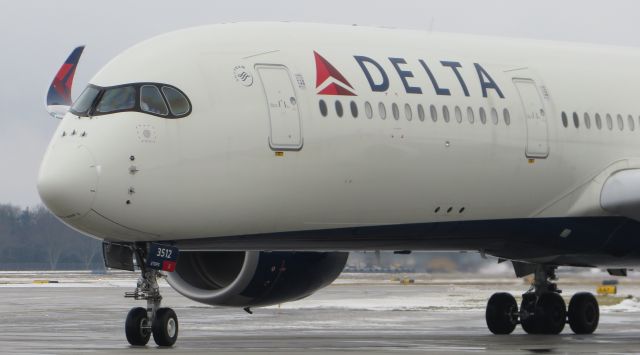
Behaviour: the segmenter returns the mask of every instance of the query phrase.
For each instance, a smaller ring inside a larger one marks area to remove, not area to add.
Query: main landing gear
[[[557,280],[555,273],[556,267],[548,266],[538,266],[534,274],[535,279],[531,289],[522,295],[522,300],[519,311],[515,297],[508,293],[495,293],[489,299],[486,310],[486,320],[489,330],[495,334],[509,334],[513,332],[517,324],[521,325],[524,331],[530,334],[558,334],[562,332],[567,322],[575,334],[591,334],[596,330],[599,320],[599,309],[598,302],[592,294],[584,292],[575,294],[570,301],[568,309],[555,283],[551,282]]]
[[[136,247],[135,252],[137,263],[141,270],[141,274],[134,292],[129,292],[125,293],[125,297],[147,301],[147,308],[137,307],[131,309],[126,318],[125,327],[126,338],[131,345],[140,346],[146,345],[152,335],[157,345],[162,346],[173,346],[177,339],[178,335],[178,320],[174,311],[170,308],[161,308],[161,297],[157,279],[162,276],[158,270],[148,268],[146,265],[147,247]]]

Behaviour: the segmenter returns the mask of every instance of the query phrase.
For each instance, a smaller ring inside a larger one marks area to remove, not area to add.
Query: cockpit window
[[[105,115],[120,112],[138,112],[170,119],[181,118],[189,115],[192,108],[188,97],[179,89],[169,84],[146,82],[104,87],[100,87],[92,84],[88,86],[74,103],[70,110],[73,114],[84,117]]]
[[[165,116],[168,114],[168,110],[164,100],[157,86],[153,85],[143,85],[140,90],[140,106],[142,111],[154,114]]]
[[[96,108],[96,112],[106,113],[116,111],[128,110],[134,108],[136,103],[136,91],[134,87],[130,86],[123,87],[119,87],[107,89],[102,96]]]
[[[162,86],[162,91],[166,98],[169,105],[171,111],[173,115],[180,116],[185,114],[189,112],[190,108],[189,102],[184,95],[174,88],[166,86]]]
[[[71,109],[74,112],[78,114],[85,113],[90,109],[94,102],[97,96],[98,96],[101,90],[96,87],[92,86],[88,86],[82,93],[78,98],[73,105]]]

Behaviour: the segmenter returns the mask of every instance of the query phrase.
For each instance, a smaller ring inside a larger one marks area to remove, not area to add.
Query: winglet
[[[52,117],[62,119],[72,104],[71,93],[75,72],[85,46],[80,46],[75,48],[61,67],[54,78],[48,90],[46,97],[46,106],[49,113]]]

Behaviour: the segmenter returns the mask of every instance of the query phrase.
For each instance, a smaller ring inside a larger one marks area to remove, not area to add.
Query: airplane
[[[125,296],[148,302],[146,307],[134,307],[126,317],[125,334],[131,345],[146,345],[152,335],[159,346],[173,346],[178,336],[178,318],[171,308],[161,307],[160,276],[185,297],[205,304],[250,309],[301,299],[330,284],[342,271],[351,250],[434,251],[474,251],[512,263],[517,277],[533,275],[533,283],[519,305],[511,293],[497,292],[488,299],[485,317],[490,332],[510,335],[518,324],[529,334],[560,334],[567,323],[576,334],[593,334],[599,323],[599,305],[591,292],[573,294],[567,307],[556,282],[556,270],[563,266],[607,268],[611,274],[623,276],[640,261],[640,107],[636,96],[640,89],[640,50],[616,47],[353,26],[292,23],[232,23],[191,28],[164,34],[137,44],[112,59],[93,78],[74,103],[70,100],[73,78],[83,47],[76,48],[57,74],[46,97],[50,114],[61,119],[41,164],[37,188],[44,204],[65,224],[102,241],[106,267],[141,272],[137,287]]]

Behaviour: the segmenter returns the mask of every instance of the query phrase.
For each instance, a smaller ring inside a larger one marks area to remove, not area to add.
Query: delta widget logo
[[[84,45],[79,47],[75,48],[57,73],[47,93],[47,105],[65,105],[69,106],[72,104],[71,91],[73,80],[78,63],[84,49]]]
[[[471,79],[471,74],[464,68],[468,66],[458,61],[446,60],[435,61],[430,63],[423,59],[408,61],[404,58],[392,56],[386,58],[395,70],[390,72],[382,66],[381,61],[362,55],[353,55],[366,79],[372,92],[385,93],[389,91],[393,78],[399,78],[406,94],[424,94],[430,85],[436,95],[449,96],[459,94],[469,98],[472,94],[467,83],[472,80],[477,80],[483,98],[488,98],[491,91],[495,92],[496,98],[505,99],[504,95],[498,84],[484,67],[479,63],[473,63],[471,72],[475,71],[477,76]],[[318,95],[356,96],[354,88],[349,82],[337,69],[318,53],[314,51],[316,70],[316,87]],[[438,79],[445,75],[449,70],[450,81],[455,78],[461,87],[459,92],[451,91],[455,88],[442,86]],[[439,66],[443,69],[434,72],[431,68]]]
[[[353,91],[353,87],[349,82],[337,69],[318,53],[314,51],[316,70],[316,89],[318,89],[318,95],[328,95],[351,96],[357,96]]]

